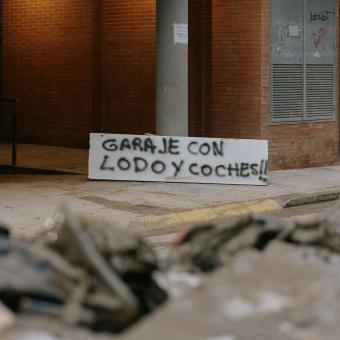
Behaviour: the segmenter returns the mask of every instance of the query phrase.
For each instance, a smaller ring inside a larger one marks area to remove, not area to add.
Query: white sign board
[[[188,44],[188,24],[174,24],[174,44]]]
[[[242,140],[186,137],[175,137],[102,134],[90,134],[89,179],[112,180],[181,182],[227,184],[262,185],[267,185],[268,169],[268,142],[263,140]]]

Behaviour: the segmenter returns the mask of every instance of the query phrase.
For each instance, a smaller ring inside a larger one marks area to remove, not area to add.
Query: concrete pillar
[[[185,40],[185,27],[179,24],[188,24],[188,0],[157,0],[157,68],[156,101],[156,130],[158,135],[188,136],[188,44]],[[177,26],[177,39],[175,39],[175,34]]]

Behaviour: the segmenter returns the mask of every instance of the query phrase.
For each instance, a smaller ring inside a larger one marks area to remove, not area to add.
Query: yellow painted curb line
[[[154,215],[143,218],[139,221],[147,227],[150,226],[158,225],[162,228],[171,225],[191,223],[196,223],[209,221],[227,217],[235,217],[251,213],[258,213],[271,212],[283,209],[281,205],[274,199],[260,199],[262,200],[244,201],[245,202],[230,203],[215,207],[207,208],[203,208],[180,212],[163,215]]]

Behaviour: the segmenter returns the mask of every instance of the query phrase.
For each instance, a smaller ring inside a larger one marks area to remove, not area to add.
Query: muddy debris
[[[167,300],[167,294],[158,285],[151,275],[159,266],[153,251],[142,238],[127,231],[103,222],[92,222],[81,220],[64,206],[57,214],[54,227],[44,237],[34,244],[11,240],[8,232],[4,228],[0,235],[0,300],[12,311],[19,314],[38,314],[56,317],[69,324],[86,326],[94,330],[118,333]]]
[[[248,249],[255,249],[259,251],[264,251],[273,241],[281,241],[292,244],[302,246],[311,246],[318,249],[340,254],[340,205],[339,208],[326,215],[300,218],[295,220],[288,220],[280,219],[270,215],[249,215],[241,218],[232,225],[224,227],[213,225],[204,225],[191,227],[181,233],[174,243],[174,250],[170,254],[167,261],[169,267],[180,267],[182,270],[194,272],[209,272],[225,264],[237,254]]]
[[[274,320],[262,339],[294,339],[294,330],[310,336],[310,329],[304,333],[298,323],[308,323],[309,317],[320,323],[337,322],[337,308],[327,311],[327,303],[336,301],[340,295],[340,270],[333,270],[333,266],[340,263],[340,208],[318,217],[289,220],[278,219],[269,215],[251,215],[241,218],[231,225],[209,225],[195,226],[184,230],[177,237],[168,256],[161,259],[141,236],[104,221],[81,217],[71,213],[64,204],[49,221],[49,229],[34,243],[13,240],[7,228],[0,226],[0,303],[0,332],[12,324],[15,315],[44,316],[55,318],[69,325],[85,327],[93,331],[120,334],[126,330],[131,339],[144,339],[153,334],[152,323],[159,329],[159,339],[167,339],[162,330],[180,325],[177,330],[187,339],[213,339],[228,334],[230,339],[256,339],[246,334],[246,326],[237,331],[245,320],[251,325],[250,333],[254,334],[258,321]],[[1,318],[4,314],[11,322],[1,329]],[[195,331],[190,328],[205,316],[210,314]],[[318,296],[326,285],[329,296]],[[308,316],[306,310],[312,313],[314,306],[316,315]],[[332,279],[325,283],[325,275],[329,275]],[[216,333],[214,327],[223,333]],[[278,336],[272,337],[275,330]],[[281,312],[282,318],[276,319]],[[186,328],[184,319],[188,319]]]
[[[9,328],[15,324],[15,318],[12,312],[0,302],[0,334],[4,332]]]

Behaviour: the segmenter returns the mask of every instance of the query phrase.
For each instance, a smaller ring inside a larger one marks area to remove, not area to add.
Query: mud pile
[[[11,311],[20,315],[39,315],[55,317],[68,324],[84,326],[97,331],[119,333],[158,306],[167,300],[167,294],[157,284],[152,275],[159,267],[157,258],[153,251],[141,237],[101,221],[81,220],[64,207],[55,216],[53,228],[34,244],[11,240],[9,233],[4,227],[0,231],[0,300]]]
[[[9,330],[1,339],[21,339],[18,334],[30,328],[52,332],[55,339],[107,339],[112,336],[89,333],[69,327],[82,326],[97,332],[108,332],[119,338],[134,339],[207,339],[211,340],[286,339],[339,339],[340,328],[340,209],[317,218],[289,221],[267,216],[247,216],[228,226],[206,225],[190,228],[182,232],[174,242],[172,250],[166,259],[159,260],[150,246],[139,236],[105,222],[79,218],[71,213],[64,207],[53,219],[53,227],[35,244],[12,241],[6,229],[0,229],[0,299],[7,308],[18,315],[16,327]],[[46,325],[21,320],[26,315],[52,317],[70,326],[57,327],[46,321]],[[0,309],[0,333],[1,329],[1,313]]]

